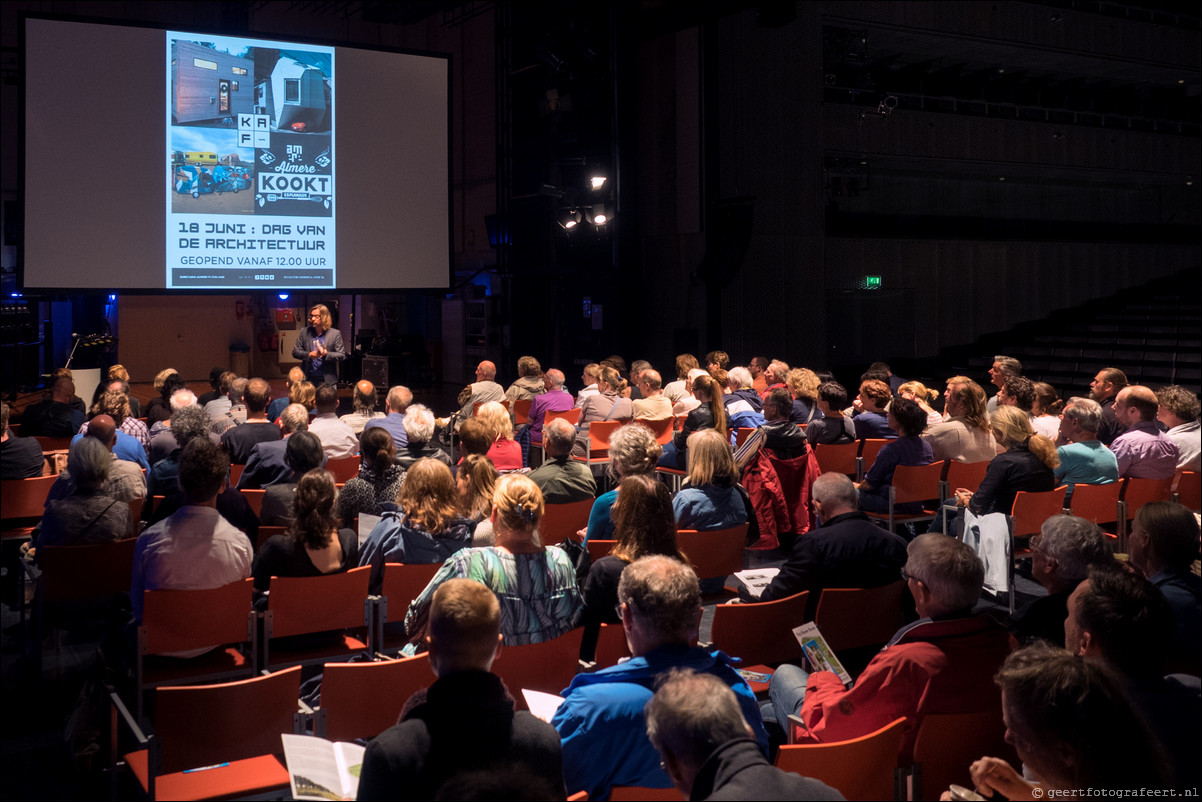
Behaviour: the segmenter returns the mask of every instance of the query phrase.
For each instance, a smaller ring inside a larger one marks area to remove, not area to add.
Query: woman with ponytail
[[[713,429],[727,437],[727,421],[722,387],[710,375],[701,375],[693,379],[692,392],[701,405],[688,413],[681,430],[675,434],[672,442],[664,446],[663,453],[658,462],[658,466],[681,470],[685,470],[687,465],[687,447],[688,437],[695,432],[706,429]]]
[[[964,488],[955,489],[956,506],[967,506],[976,516],[995,512],[1010,513],[1017,491],[1042,492],[1053,490],[1056,486],[1054,470],[1060,463],[1055,444],[1048,438],[1034,433],[1027,413],[1014,406],[1003,406],[990,415],[990,426],[996,442],[1005,450],[990,462],[986,475],[975,493]]]
[[[405,473],[404,469],[395,463],[395,446],[391,434],[382,427],[365,428],[360,437],[361,464],[358,475],[347,481],[339,498],[338,513],[343,526],[349,527],[360,513],[380,516],[385,504],[395,501]]]
[[[339,528],[334,511],[337,493],[333,475],[321,468],[304,473],[296,487],[293,503],[291,524],[287,533],[273,536],[264,543],[255,560],[252,573],[256,592],[265,593],[269,590],[272,576],[297,577],[310,577],[342,572],[358,564],[358,537],[351,529]]]
[[[586,453],[588,442],[588,423],[596,421],[631,420],[633,416],[633,401],[623,396],[628,384],[614,367],[606,365],[601,368],[597,380],[597,394],[588,396],[581,405],[581,414],[577,430],[577,437],[572,455],[583,457]]]
[[[565,552],[557,546],[541,546],[537,531],[544,509],[543,493],[526,475],[513,473],[501,476],[496,485],[491,520],[495,535],[495,546],[464,549],[448,558],[426,588],[411,604],[405,619],[406,631],[412,643],[422,644],[432,596],[439,585],[452,578],[476,579],[495,592],[501,604],[501,631],[504,646],[544,642],[564,634],[576,626],[580,618],[582,603],[574,567]]]

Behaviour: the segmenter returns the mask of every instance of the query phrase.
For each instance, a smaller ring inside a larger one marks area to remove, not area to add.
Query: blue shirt
[[[747,523],[746,507],[737,489],[733,487],[723,487],[713,484],[707,484],[696,487],[687,487],[681,490],[673,500],[673,509],[678,528],[702,531],[714,531],[729,528]]]
[[[1070,498],[1076,483],[1089,484],[1110,484],[1118,481],[1119,473],[1117,460],[1113,452],[1098,440],[1072,443],[1058,448],[1060,463],[1054,471],[1056,484],[1068,484],[1066,499]]]
[[[403,413],[389,412],[385,417],[369,420],[364,426],[364,432],[373,427],[379,427],[385,429],[392,436],[395,448],[399,450],[407,445],[407,435],[403,427]]]
[[[857,439],[895,439],[899,435],[889,427],[887,414],[865,411],[853,417],[856,435]]]
[[[611,509],[617,497],[618,489],[613,489],[596,498],[590,512],[584,544],[591,540],[614,540],[614,525],[610,516]]]
[[[894,439],[882,447],[874,463],[865,476],[865,481],[871,486],[873,494],[887,496],[887,488],[891,484],[895,468],[900,465],[909,466],[929,465],[934,461],[932,448],[927,441],[917,436]]]
[[[150,468],[145,449],[136,438],[118,429],[116,433],[116,441],[113,448],[113,453],[120,459],[135,463],[145,470]],[[81,434],[76,434],[71,441],[72,445],[85,435]]]

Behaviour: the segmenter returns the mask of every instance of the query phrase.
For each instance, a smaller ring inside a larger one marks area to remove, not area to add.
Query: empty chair
[[[575,538],[576,533],[587,526],[590,512],[594,503],[594,499],[585,499],[581,501],[559,504],[546,504],[539,528],[541,542],[547,545],[557,544],[569,537]]]
[[[1190,471],[1183,471],[1178,473],[1175,494],[1177,502],[1196,512],[1202,509],[1202,473]]]
[[[23,479],[0,480],[0,498],[4,499],[0,511],[0,527],[2,527],[4,540],[29,538],[38,519],[42,516],[49,490],[56,480],[56,475]]]
[[[614,432],[624,424],[622,420],[591,421],[587,427],[588,438],[584,456],[573,456],[573,459],[591,465],[604,464],[610,462],[609,451],[609,441]]]
[[[862,441],[862,448],[860,452],[859,469],[859,474],[861,478],[872,468],[881,449],[890,441],[886,439],[867,438]]]
[[[324,468],[334,475],[336,484],[342,485],[359,474],[361,459],[361,455],[353,455],[351,456],[328,459]]]
[[[701,531],[681,529],[677,531],[677,543],[679,550],[687,556],[699,578],[725,577],[743,569],[748,523],[725,529],[710,531]]]
[[[750,668],[754,665],[777,664],[801,657],[801,647],[791,630],[805,622],[809,591],[805,591],[775,601],[744,604],[715,606],[710,638],[714,646],[732,656],[742,658],[744,667]]]
[[[269,670],[273,666],[305,664],[349,659],[368,650],[366,629],[371,625],[371,605],[368,599],[368,583],[371,567],[363,566],[346,572],[316,577],[272,577],[267,610],[263,614],[263,666]],[[317,637],[301,640],[295,637],[303,635]],[[344,630],[354,630],[354,634],[345,634]],[[320,633],[330,633],[325,637],[320,637]]]
[[[886,521],[888,529],[892,532],[896,524],[928,520],[932,520],[939,514],[944,463],[941,461],[922,466],[898,465],[895,469],[888,491],[888,504],[886,513],[866,512],[870,518]],[[898,505],[916,503],[922,504],[922,512],[902,513],[897,511]]]
[[[1077,483],[1069,503],[1072,514],[1087,519],[1100,526],[1109,525],[1117,526],[1122,514],[1120,503],[1122,481],[1101,485],[1085,484]],[[1118,537],[1117,532],[1113,534],[1106,532],[1109,537]]]
[[[616,540],[610,540],[590,539],[587,544],[587,548],[592,562],[595,562],[602,557],[607,556],[616,543]]]
[[[674,418],[668,418],[653,420],[637,418],[633,421],[644,426],[651,430],[655,436],[658,443],[662,446],[672,441],[676,422]]]
[[[869,735],[845,741],[815,744],[788,744],[780,747],[775,762],[778,768],[821,781],[841,792],[847,800],[880,800],[901,798],[896,764],[906,720],[903,716]]]
[[[861,441],[856,441],[851,443],[841,444],[817,444],[813,448],[821,473],[841,473],[855,477],[858,473],[858,463],[857,459]]]
[[[259,489],[244,489],[239,491],[245,499],[256,516],[261,516],[263,502],[266,492],[265,488]],[[265,538],[260,537],[260,539],[265,541]]]

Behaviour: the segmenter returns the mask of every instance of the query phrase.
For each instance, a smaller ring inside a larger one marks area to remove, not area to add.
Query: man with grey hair
[[[530,465],[529,454],[530,445],[540,443],[542,439],[542,430],[547,412],[567,412],[575,407],[575,400],[570,393],[564,390],[565,376],[561,370],[552,368],[543,373],[544,392],[533,399],[528,415],[528,424],[519,427],[514,436],[522,445],[525,464]]]
[[[111,416],[99,414],[91,420],[86,437],[95,439],[108,449],[111,464],[102,491],[103,495],[125,502],[145,498],[147,494],[146,480],[142,470],[137,464],[117,457],[112,451],[117,441],[116,425]],[[76,486],[68,464],[67,469],[60,472],[47,495],[47,502],[68,497],[75,492]]]
[[[1037,639],[1043,639],[1061,647],[1065,645],[1064,625],[1069,594],[1088,576],[1091,567],[1114,566],[1113,554],[1101,530],[1092,521],[1076,516],[1055,515],[1045,521],[1039,534],[1030,539],[1033,578],[1047,590],[1048,595],[1035,600],[1014,621],[1011,630],[1020,645],[1027,645]]]
[[[14,435],[8,427],[11,409],[7,402],[0,402],[0,479],[16,479],[33,478],[42,476],[46,465],[39,442],[32,437],[21,438]]]
[[[413,394],[409,389],[401,384],[390,388],[385,401],[385,416],[367,421],[363,427],[364,431],[371,428],[378,427],[383,428],[392,436],[395,448],[399,450],[407,444],[407,435],[404,428],[403,419],[404,413],[413,400]]]
[[[1071,397],[1061,412],[1058,444],[1059,466],[1054,469],[1056,485],[1067,484],[1066,504],[1070,500],[1076,484],[1110,484],[1118,481],[1119,474],[1117,461],[1112,451],[1099,441],[1097,434],[1103,415],[1101,406],[1091,398]]]
[[[758,750],[766,757],[768,740],[753,692],[720,651],[689,645],[697,636],[702,610],[699,582],[691,567],[663,555],[639,558],[623,571],[618,588],[619,609],[632,659],[590,674],[576,674],[551,722],[562,738],[565,787],[589,792],[590,798],[605,798],[615,785],[669,788],[673,783],[661,767],[659,756],[646,736],[643,710],[653,696],[657,677],[673,668],[684,668],[713,676],[735,692],[740,710],[752,730]]]
[[[591,471],[581,463],[569,458],[575,439],[575,427],[561,417],[550,421],[543,429],[543,441],[548,459],[540,467],[530,474],[530,479],[541,489],[546,504],[563,504],[593,499],[596,495],[597,485]]]
[[[169,418],[158,422],[151,429],[152,435],[147,453],[149,464],[153,466],[176,450],[179,446],[170,429],[171,422]],[[182,388],[173,392],[168,400],[169,407],[172,414],[176,411],[186,406],[200,404],[197,397],[190,389]],[[216,443],[220,444],[220,436],[212,435],[211,439]]]
[[[858,507],[859,491],[846,475],[826,472],[813,481],[811,492],[813,504],[822,525],[803,536],[795,538],[791,551],[778,574],[757,599],[744,595],[745,601],[769,601],[781,599],[805,590],[811,591],[810,608],[816,608],[820,590],[825,587],[854,588],[879,587],[897,581],[899,571],[906,561],[906,543],[901,537],[875,524]]]
[[[1009,651],[1010,635],[989,616],[971,614],[982,588],[985,568],[975,553],[967,544],[941,534],[927,533],[909,543],[907,562],[901,573],[914,600],[919,620],[902,627],[861,673],[849,691],[835,673],[823,670],[809,674],[796,666],[782,665],[769,683],[773,711],[784,730],[788,728],[787,714],[800,714],[808,734],[805,742],[833,743],[868,735],[900,717],[908,718],[899,755],[904,766],[911,760],[918,722],[927,714],[1001,712],[1000,694],[992,679]]]
[[[641,388],[642,379],[644,372],[651,370],[653,366],[647,360],[637,360],[632,363],[630,370],[630,378],[629,385],[631,389],[630,398],[634,401],[645,397]]]
[[[308,430],[309,413],[302,404],[291,404],[283,410],[277,421],[282,435],[280,440],[259,443],[254,446],[244,469],[236,485],[238,490],[264,488],[274,484],[290,481],[294,471],[287,463],[286,457],[287,439],[294,433]]]
[[[84,437],[72,443],[66,464],[73,479],[74,491],[65,497],[47,500],[39,532],[35,538],[37,549],[47,546],[92,545],[115,541],[133,533],[129,504],[104,493],[113,462],[112,454],[106,446],[93,437]]]
[[[342,416],[340,420],[351,428],[356,437],[361,434],[365,426],[369,421],[385,417],[385,413],[376,410],[376,390],[373,383],[365,379],[358,382],[355,386],[352,398],[353,412]]]
[[[785,380],[790,370],[790,366],[785,362],[778,359],[773,359],[764,370],[765,389],[760,394],[761,398],[767,395],[772,389],[781,388],[786,388]]]
[[[996,355],[988,373],[992,384],[998,388],[997,393],[990,397],[987,404],[987,412],[991,414],[996,411],[1000,403],[1000,394],[1007,380],[1011,378],[1021,376],[1022,370],[1022,365],[1020,361],[1012,357],[1004,355]]]
[[[402,421],[406,433],[407,441],[405,445],[397,449],[394,461],[407,470],[421,458],[430,457],[442,462],[453,469],[454,462],[446,452],[432,443],[436,427],[436,420],[432,411],[423,404],[410,404],[405,412]]]
[[[673,417],[673,404],[662,394],[662,376],[648,365],[640,371],[637,387],[640,395],[632,402],[634,419],[653,420],[665,420]]]
[[[733,367],[728,373],[727,382],[730,392],[723,396],[726,414],[729,428],[757,428],[763,425],[764,421],[761,396],[752,389],[752,378],[749,371],[744,367]]]
[[[737,698],[727,685],[712,675],[674,668],[644,708],[648,738],[661,756],[664,768],[678,790],[689,799],[840,800],[844,798],[839,792],[821,782],[779,769],[768,763],[755,744],[752,730],[743,717]]]

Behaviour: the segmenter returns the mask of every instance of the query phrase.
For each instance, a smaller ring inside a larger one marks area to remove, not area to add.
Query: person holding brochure
[[[327,384],[336,385],[338,380],[337,362],[346,358],[345,347],[341,333],[332,327],[332,316],[327,306],[318,303],[309,310],[310,325],[303,330],[297,338],[292,353],[293,357],[302,360],[302,368],[306,376],[315,385]]]
[[[563,798],[561,742],[554,728],[527,712],[514,712],[514,701],[500,679],[489,670],[501,647],[501,608],[494,591],[472,579],[450,579],[439,586],[431,598],[426,639],[431,666],[438,678],[431,686],[413,695],[404,705],[398,724],[373,739],[365,752],[357,799],[362,800],[433,799],[446,782],[467,772],[507,770],[520,766],[530,771],[522,776],[545,787],[521,789],[537,798]]]

